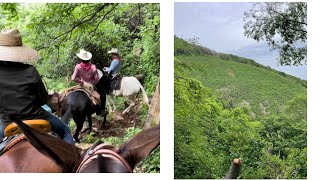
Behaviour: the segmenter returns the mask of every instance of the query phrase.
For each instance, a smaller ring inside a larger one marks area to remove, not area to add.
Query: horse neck
[[[60,173],[63,171],[62,170],[54,161],[42,154],[37,150],[27,141],[21,141],[13,147],[7,152],[1,156],[0,161],[0,172],[13,173],[19,172],[24,173]]]

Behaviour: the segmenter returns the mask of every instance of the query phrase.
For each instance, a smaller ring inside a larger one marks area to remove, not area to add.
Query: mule
[[[137,94],[142,90],[144,103],[149,106],[149,101],[148,97],[144,88],[136,77],[129,76],[131,77],[122,77],[119,90],[111,89],[107,95],[107,104],[109,111],[109,113],[117,111],[116,110],[115,101],[115,97],[120,96],[124,97],[126,102],[129,106],[122,112],[122,114],[126,114],[127,113],[135,106],[135,102],[134,100]]]
[[[77,172],[82,173],[96,173],[100,172],[123,173],[132,172],[137,163],[148,157],[151,152],[160,145],[160,125],[140,132],[134,137],[120,146],[118,147],[108,145],[98,142],[86,150],[67,143],[56,137],[46,133],[37,130],[30,127],[14,116],[10,115],[10,119],[16,123],[29,141],[20,141],[7,152],[0,157],[0,172],[34,172],[32,173],[63,172],[73,173]]]

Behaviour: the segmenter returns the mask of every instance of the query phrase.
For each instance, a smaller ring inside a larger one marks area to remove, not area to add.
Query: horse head
[[[51,108],[53,112],[56,112],[59,108],[60,101],[60,97],[59,93],[55,92],[56,91],[52,91],[48,93],[48,100],[47,105]]]
[[[52,159],[56,164],[60,166],[63,172],[110,172],[114,173],[123,172],[132,172],[136,164],[147,157],[154,149],[160,145],[160,125],[140,132],[133,138],[118,147],[104,144],[99,142],[87,149],[81,149],[73,145],[66,143],[60,139],[32,128],[25,124],[15,116],[11,115],[8,117],[16,123],[32,145],[41,153]]]

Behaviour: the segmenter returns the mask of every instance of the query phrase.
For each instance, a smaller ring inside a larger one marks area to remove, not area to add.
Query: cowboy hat
[[[92,58],[92,54],[90,52],[86,51],[83,49],[81,49],[79,54],[78,52],[77,55],[80,59],[85,60],[90,60]]]
[[[109,54],[114,53],[115,54],[119,54],[119,53],[117,48],[113,48],[109,51],[108,52]]]
[[[0,61],[9,61],[14,62],[29,63],[33,63],[37,61],[40,57],[39,53],[35,50],[26,46],[23,45],[21,35],[18,29],[3,29],[0,33]]]

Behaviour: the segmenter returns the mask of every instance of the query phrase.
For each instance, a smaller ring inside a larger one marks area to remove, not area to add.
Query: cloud
[[[190,38],[194,36],[199,37],[201,44],[217,51],[223,52],[229,49],[233,49],[239,47],[245,46],[249,44],[255,43],[256,42],[243,36],[243,17],[244,11],[249,9],[252,5],[249,3],[227,3],[175,3],[175,34],[184,38]]]

